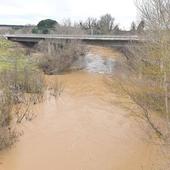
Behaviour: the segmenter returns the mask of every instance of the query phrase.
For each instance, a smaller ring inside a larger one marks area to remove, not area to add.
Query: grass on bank
[[[38,68],[31,58],[25,55],[24,50],[20,48],[14,43],[8,41],[4,39],[0,39],[0,150],[10,146],[11,145],[16,142],[16,140],[20,134],[16,128],[18,123],[20,123],[24,120],[31,120],[33,116],[30,112],[33,105],[38,102],[43,95],[44,89],[44,76],[42,72],[38,70]]]

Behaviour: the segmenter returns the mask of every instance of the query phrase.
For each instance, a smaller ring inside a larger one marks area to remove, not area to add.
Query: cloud
[[[117,22],[121,23],[121,25],[125,25],[126,26],[130,21],[131,20],[135,20],[136,10],[132,0],[83,0],[85,1],[77,0],[31,0],[27,1],[19,0],[0,0],[1,5],[0,6],[0,14],[1,24],[7,23],[10,24],[29,24],[27,23],[33,24],[31,23],[36,24],[39,20],[47,18],[51,18],[60,21],[64,18],[70,18],[73,20],[78,20],[87,18],[88,16],[97,17],[98,17],[106,13],[109,13],[116,18]]]

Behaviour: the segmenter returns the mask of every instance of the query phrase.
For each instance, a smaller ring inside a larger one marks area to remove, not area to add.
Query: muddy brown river
[[[34,110],[37,116],[34,120],[21,126],[24,132],[24,135],[20,137],[19,141],[11,148],[0,153],[0,170],[150,170],[160,161],[157,157],[157,147],[145,140],[145,133],[138,125],[134,119],[128,116],[129,113],[118,105],[113,103],[112,99],[117,97],[110,92],[105,82],[105,76],[114,70],[114,55],[118,56],[118,53],[108,49],[97,48],[96,50],[93,49],[87,58],[86,68],[83,70],[56,76],[48,76],[47,80],[50,85],[57,79],[63,83],[64,90],[58,99],[51,98],[45,102],[35,106]],[[93,60],[93,56],[96,61]],[[107,58],[109,60],[103,60]]]

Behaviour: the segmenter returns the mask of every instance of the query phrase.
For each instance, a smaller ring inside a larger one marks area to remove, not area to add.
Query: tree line
[[[115,19],[111,14],[104,14],[106,15],[102,15],[99,19],[91,17],[88,17],[85,21],[81,21],[77,23],[72,24],[70,20],[63,20],[65,21],[61,24],[55,20],[47,19],[41,21],[32,29],[32,33],[41,33],[45,34],[52,33],[75,34],[89,34],[93,35],[109,34],[107,35],[116,34],[130,33],[132,34],[139,33],[143,32],[144,28],[145,25],[143,19],[138,25],[134,22],[132,22],[131,27],[129,31],[122,30],[119,26],[120,25],[116,24]]]

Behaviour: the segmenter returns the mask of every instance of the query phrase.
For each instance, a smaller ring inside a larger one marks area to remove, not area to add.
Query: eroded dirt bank
[[[156,155],[157,149],[151,144],[147,143],[144,139],[144,133],[137,125],[133,119],[129,118],[127,111],[123,110],[120,106],[112,103],[112,99],[116,97],[112,94],[105,83],[105,75],[84,70],[57,76],[47,76],[47,81],[50,85],[56,78],[61,81],[64,87],[64,91],[58,99],[56,100],[52,98],[45,102],[34,107],[34,111],[38,114],[36,119],[22,126],[24,133],[19,142],[9,150],[0,153],[0,170],[82,170],[150,170],[157,161]],[[114,54],[118,57],[118,53],[111,50],[103,49],[98,47],[92,50],[92,53],[102,56],[105,53],[104,57],[113,58]]]

